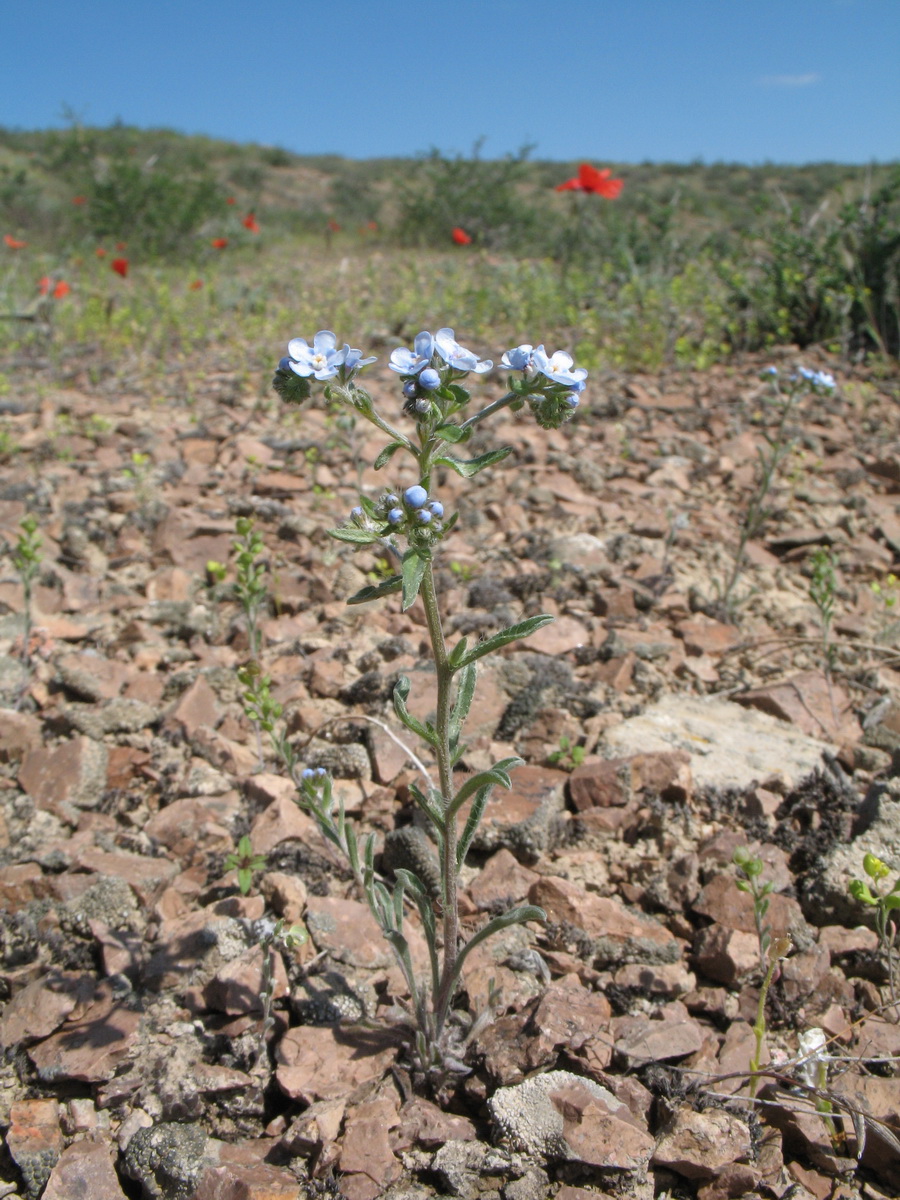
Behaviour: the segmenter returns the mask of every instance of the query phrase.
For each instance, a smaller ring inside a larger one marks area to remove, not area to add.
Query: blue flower
[[[419,384],[423,389],[430,390],[434,390],[440,387],[441,381],[439,373],[434,369],[429,367],[421,371],[419,378]]]
[[[811,383],[816,387],[820,387],[828,389],[832,389],[836,386],[834,376],[826,372],[816,371],[803,367],[798,367],[798,374],[804,379]]]
[[[434,349],[434,338],[432,334],[426,331],[422,331],[416,336],[413,350],[403,347],[398,347],[391,352],[388,367],[399,374],[408,375],[417,374],[430,364]]]
[[[773,377],[777,377],[778,373],[778,369],[773,364],[764,368],[760,372],[761,376]]]
[[[428,497],[426,489],[420,485],[413,485],[405,490],[403,497],[404,502],[409,508],[416,509],[420,509],[426,504]]]
[[[444,507],[442,503],[438,501],[431,501],[428,505],[428,509],[433,516],[438,519],[442,517],[444,513]]]
[[[333,332],[325,330],[315,334],[312,347],[302,338],[294,338],[288,345],[288,353],[291,360],[290,367],[293,372],[302,377],[308,377],[312,375],[317,379],[324,380],[335,376],[344,362],[346,347],[339,351],[336,347],[336,338]]]
[[[557,351],[551,356],[547,355],[542,344],[533,351],[532,362],[536,370],[551,380],[573,389],[579,384],[583,383],[589,373],[583,368],[573,368],[573,359],[566,351]]]
[[[345,344],[343,351],[343,361],[342,365],[346,373],[354,372],[377,361],[376,356],[362,358],[362,352],[358,349],[352,348]]]
[[[404,512],[399,508],[392,508],[387,514],[387,519],[390,524],[395,526],[401,524],[404,518]]]
[[[501,359],[501,366],[507,369],[526,371],[532,363],[533,346],[529,344],[523,344],[505,352]]]
[[[454,331],[449,328],[441,328],[434,337],[435,347],[439,355],[449,365],[455,369],[463,371],[473,371],[478,374],[482,374],[491,369],[493,365],[492,360],[478,360],[476,355],[471,351],[459,345],[454,336]]]
[[[416,512],[415,516],[419,524],[427,524],[431,522],[432,518],[432,513],[426,509],[421,509]]]

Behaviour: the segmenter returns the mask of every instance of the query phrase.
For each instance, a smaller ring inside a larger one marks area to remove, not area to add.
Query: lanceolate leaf
[[[501,461],[512,452],[512,447],[505,447],[500,449],[488,452],[470,460],[458,459],[449,455],[438,456],[434,461],[439,464],[449,467],[464,478],[470,478],[482,470]]]
[[[483,941],[511,925],[525,923],[529,921],[546,921],[546,915],[544,910],[536,906],[527,905],[518,907],[492,919],[473,936],[460,952],[455,965],[457,978],[465,959],[472,950]]]
[[[458,426],[451,423],[445,423],[436,427],[435,435],[450,443],[457,443],[466,439],[468,431],[464,431]]]
[[[403,448],[403,443],[395,441],[385,446],[378,455],[374,463],[374,469],[379,470],[386,465],[397,450]]]
[[[454,745],[460,734],[463,725],[467,717],[474,696],[477,676],[477,668],[474,662],[459,671],[457,679],[457,690],[450,716],[450,743]]]
[[[437,952],[437,939],[435,913],[428,892],[417,875],[405,869],[399,869],[394,872],[399,885],[408,891],[417,905],[422,921],[429,953],[432,976],[432,987],[433,995],[437,995],[439,984],[439,966]]]
[[[413,604],[418,594],[426,566],[426,560],[411,546],[403,555],[402,566],[402,589],[403,593],[402,608],[405,612]]]
[[[410,682],[408,677],[401,675],[394,688],[393,695],[393,700],[395,711],[399,720],[409,729],[431,745],[435,745],[435,738],[434,731],[429,729],[421,722],[410,714],[405,703],[410,691]]]
[[[401,575],[395,575],[376,585],[364,587],[347,600],[348,605],[362,604],[400,591],[402,586],[402,579]]]
[[[509,627],[494,635],[467,652],[462,659],[460,665],[467,665],[513,641],[527,637],[555,619],[551,614],[540,614]]]
[[[469,812],[464,829],[457,842],[457,869],[461,868],[482,818],[491,789],[490,783],[476,793]]]
[[[486,771],[480,772],[472,776],[461,786],[449,807],[448,816],[454,816],[460,809],[467,799],[483,788],[490,790],[493,786],[499,785],[508,789],[512,786],[508,771],[512,768],[523,764],[523,759],[513,756],[502,760]]]
[[[371,544],[379,540],[380,535],[376,532],[350,526],[329,530],[329,535],[338,540],[350,543],[361,544]]]

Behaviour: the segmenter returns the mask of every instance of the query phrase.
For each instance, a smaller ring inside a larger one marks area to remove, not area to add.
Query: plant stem
[[[452,761],[450,745],[450,723],[453,671],[449,664],[435,588],[432,563],[427,561],[421,587],[421,591],[435,662],[437,680],[436,745],[442,808],[446,815],[453,798]],[[442,844],[443,961],[438,994],[434,1002],[434,1039],[439,1042],[448,1014],[456,981],[459,932],[458,909],[457,828],[455,816],[446,822]]]
[[[472,427],[501,409],[517,398],[516,393],[510,392],[498,399],[494,401],[478,412],[474,414],[460,425],[461,430],[465,430]]]

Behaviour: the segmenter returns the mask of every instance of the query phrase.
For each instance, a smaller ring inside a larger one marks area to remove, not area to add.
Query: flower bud
[[[425,509],[420,509],[415,514],[416,521],[422,525],[426,525],[430,523],[432,519],[432,513]]]
[[[409,508],[416,509],[422,508],[428,502],[428,496],[425,488],[420,485],[413,485],[405,490],[403,497],[404,502]]]
[[[417,392],[417,383],[413,380],[409,380],[402,385],[402,394],[408,399],[415,399]]]
[[[421,387],[426,390],[434,390],[440,387],[441,382],[439,373],[432,368],[426,368],[419,373],[419,383]]]
[[[387,519],[390,524],[396,526],[402,523],[404,516],[402,509],[398,508],[392,508],[387,515]]]

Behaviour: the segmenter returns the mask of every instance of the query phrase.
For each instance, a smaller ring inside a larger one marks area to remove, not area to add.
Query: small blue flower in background
[[[798,367],[798,374],[804,379],[816,386],[831,390],[836,386],[834,377],[829,373],[819,371],[815,371],[804,367]]]
[[[537,371],[553,381],[574,389],[586,379],[588,372],[583,368],[573,368],[573,359],[566,351],[557,351],[551,356],[547,355],[542,344],[533,351],[532,360],[533,365]]]
[[[440,387],[441,381],[439,373],[434,369],[429,367],[421,371],[419,378],[419,385],[426,390],[434,390]]]
[[[289,364],[292,371],[303,378],[312,375],[317,379],[324,380],[335,377],[344,362],[346,347],[339,351],[336,347],[336,337],[333,332],[325,330],[315,334],[312,347],[302,338],[292,339],[288,346],[288,353],[291,360]]]
[[[407,375],[417,374],[429,365],[434,351],[434,338],[432,334],[426,331],[422,331],[415,337],[413,350],[403,347],[398,347],[391,352],[389,364],[390,369],[400,374]]]
[[[505,352],[501,359],[501,366],[507,369],[526,371],[532,363],[533,346],[529,344],[523,344]]]
[[[405,490],[403,497],[404,502],[409,508],[416,509],[420,509],[426,504],[428,497],[426,490],[420,485],[413,485]]]
[[[476,355],[471,351],[463,347],[455,340],[454,331],[449,328],[441,328],[434,337],[435,347],[439,355],[449,366],[462,371],[471,371],[481,375],[492,368],[493,364],[491,360],[478,360]]]
[[[761,376],[774,377],[778,376],[778,369],[773,364],[764,368],[760,372]]]

